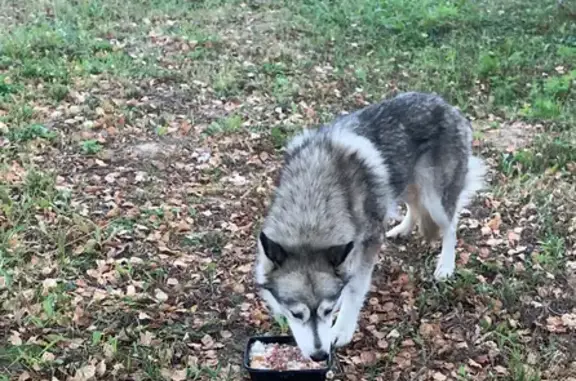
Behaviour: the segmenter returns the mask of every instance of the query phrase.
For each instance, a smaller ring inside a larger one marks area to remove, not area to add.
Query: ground
[[[253,288],[254,238],[271,193],[286,139],[301,128],[314,127],[340,114],[407,90],[434,91],[464,111],[475,127],[474,149],[490,166],[487,187],[464,212],[459,228],[458,271],[454,279],[438,284],[431,279],[438,245],[424,245],[417,234],[384,247],[354,342],[338,351],[332,380],[576,380],[576,127],[576,30],[574,4],[569,1],[479,0],[246,1],[74,0],[19,2],[0,0],[0,349],[0,380],[86,380],[90,379],[149,380],[239,380],[248,377],[241,366],[243,347],[250,334],[286,331],[285,324],[272,320]]]

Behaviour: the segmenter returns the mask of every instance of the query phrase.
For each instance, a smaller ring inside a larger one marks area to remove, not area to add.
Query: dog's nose
[[[328,359],[329,355],[327,352],[321,351],[317,351],[319,352],[316,352],[310,356],[313,361],[320,362],[325,361]]]

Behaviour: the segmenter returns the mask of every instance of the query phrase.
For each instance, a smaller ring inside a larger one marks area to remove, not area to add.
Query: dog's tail
[[[479,190],[483,189],[485,185],[485,176],[487,172],[487,167],[483,160],[474,156],[470,156],[468,160],[468,168],[463,189],[457,201],[455,213],[459,213],[466,206]],[[424,237],[426,241],[430,242],[438,238],[440,234],[440,229],[438,225],[431,216],[429,211],[425,206],[421,199],[421,195],[416,189],[410,189],[413,193],[409,199],[410,206],[415,214],[414,216],[420,232]]]
[[[470,201],[475,195],[475,194],[486,186],[485,178],[487,171],[487,166],[483,160],[475,156],[470,156],[468,160],[468,171],[465,180],[465,184],[457,203],[456,213],[460,212],[462,208],[466,207]]]

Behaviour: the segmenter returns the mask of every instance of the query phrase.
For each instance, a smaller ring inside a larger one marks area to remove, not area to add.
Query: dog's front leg
[[[347,345],[352,339],[357,326],[359,315],[364,303],[365,297],[369,290],[371,281],[371,271],[364,276],[355,276],[344,289],[341,298],[341,307],[336,321],[332,329],[332,343],[337,347],[341,347]]]

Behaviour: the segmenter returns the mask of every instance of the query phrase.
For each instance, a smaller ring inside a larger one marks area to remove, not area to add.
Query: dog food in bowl
[[[287,370],[323,369],[327,366],[326,362],[316,362],[312,360],[305,359],[302,355],[298,347],[290,344],[270,343],[264,343],[260,341],[255,341],[250,348],[250,367],[254,369]]]

